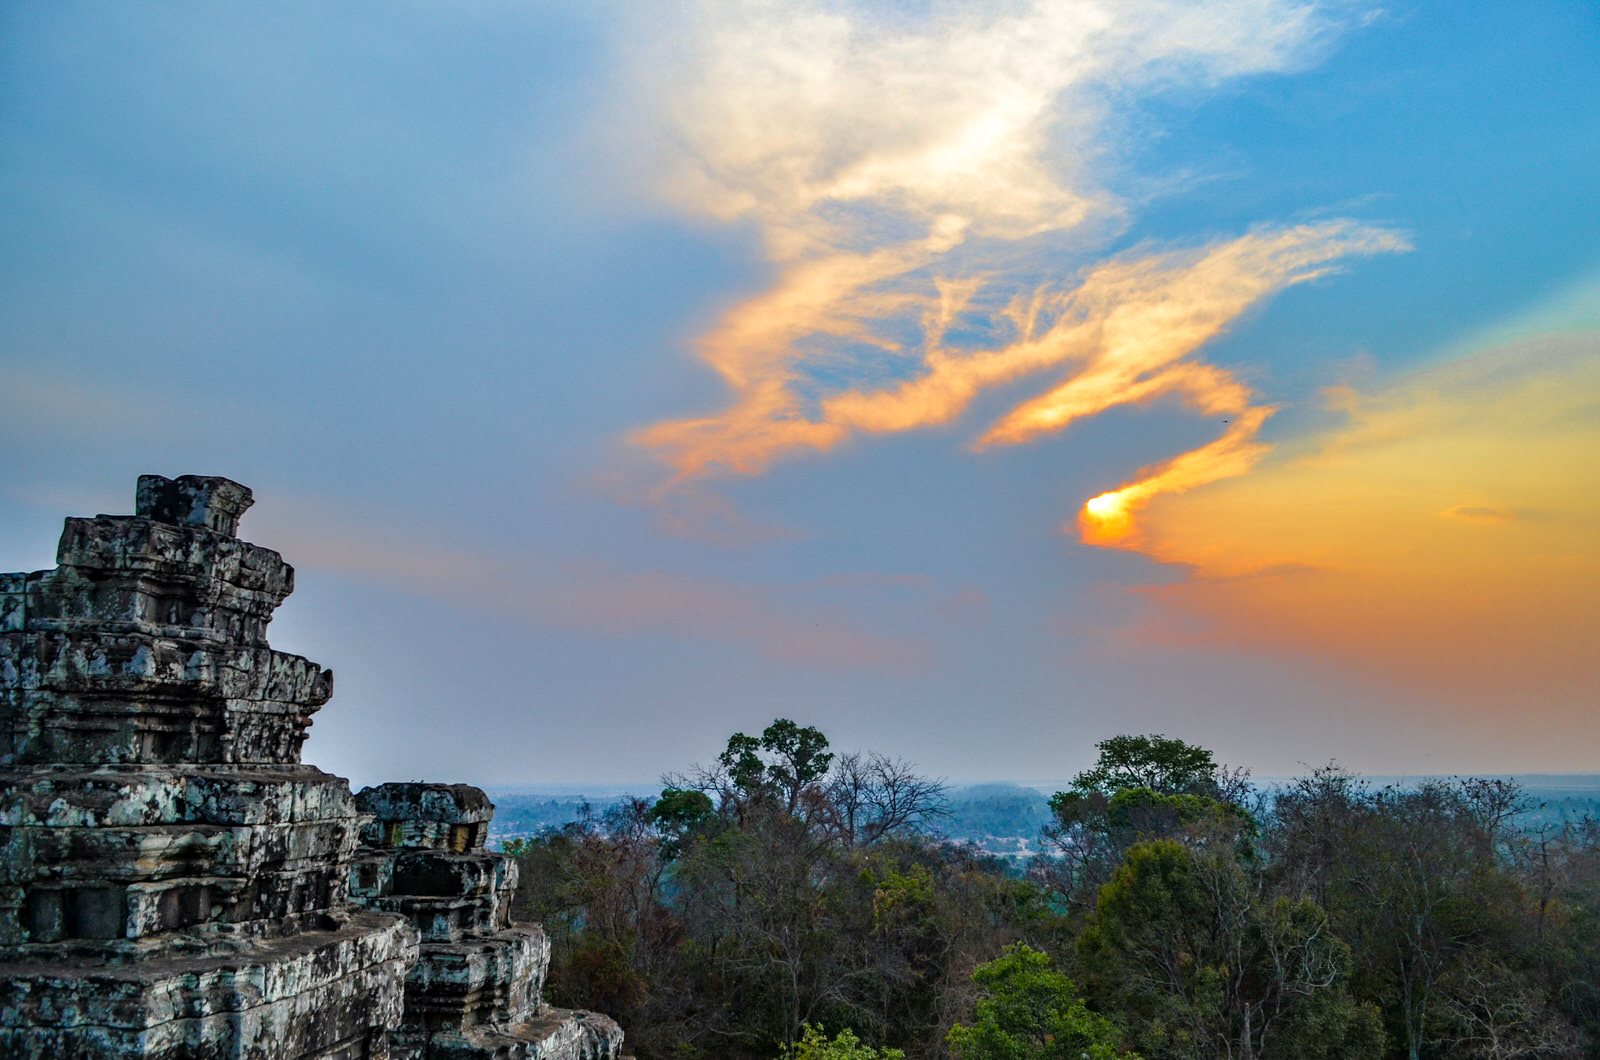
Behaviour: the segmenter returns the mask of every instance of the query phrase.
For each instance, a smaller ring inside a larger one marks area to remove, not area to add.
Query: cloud
[[[863,627],[846,615],[836,594],[805,600],[807,586],[767,586],[657,571],[625,571],[602,563],[531,556],[514,559],[466,550],[432,548],[367,528],[358,528],[319,506],[310,519],[305,505],[279,501],[268,519],[252,518],[245,533],[268,540],[295,565],[389,585],[416,594],[472,608],[489,608],[535,626],[621,635],[662,635],[743,645],[774,662],[813,669],[919,669],[931,663],[931,647],[917,637],[883,634]],[[340,526],[346,529],[312,532],[306,526]],[[925,593],[932,586],[915,582]]]
[[[1600,668],[1593,646],[1600,641],[1600,540],[1593,529],[1600,524],[1600,332],[1590,331],[1526,340],[1490,348],[1368,393],[1344,392],[1347,420],[1335,429],[1290,443],[1247,476],[1151,501],[1141,525],[1120,544],[1190,572],[1172,584],[1139,590],[1153,608],[1134,635],[1147,641],[1292,655],[1344,673],[1362,674],[1450,700],[1459,709],[1542,701],[1556,713],[1592,709]]]
[[[1204,85],[1240,75],[1288,69],[1306,60],[1337,26],[1326,7],[1275,0],[1225,0],[1215,3],[1028,2],[1003,5],[936,4],[922,17],[882,5],[755,0],[694,4],[687,20],[649,26],[650,43],[640,57],[641,86],[654,100],[678,147],[665,185],[669,196],[687,208],[722,220],[757,219],[777,258],[804,255],[822,241],[835,250],[864,238],[911,245],[930,222],[948,237],[962,232],[1011,238],[1075,225],[1115,203],[1081,173],[1101,133],[1105,93],[1181,82]],[[869,219],[848,211],[862,203],[880,212]]]
[[[717,413],[656,423],[631,435],[670,469],[655,498],[664,503],[712,476],[762,474],[785,454],[830,451],[852,437],[949,424],[985,390],[1048,371],[1057,379],[1001,417],[972,444],[977,448],[1020,444],[1115,406],[1177,395],[1205,415],[1230,419],[1219,441],[1153,468],[1085,511],[1085,533],[1092,541],[1119,536],[1148,497],[1243,472],[1264,451],[1254,436],[1269,412],[1230,372],[1189,359],[1249,307],[1284,287],[1327,274],[1341,257],[1405,249],[1401,236],[1343,220],[1270,229],[1180,250],[1148,246],[1096,263],[1083,264],[1123,223],[1126,206],[1095,179],[1096,162],[1118,135],[1108,98],[1291,68],[1310,60],[1339,26],[1324,8],[1270,0],[1213,4],[1037,2],[995,7],[939,6],[923,17],[879,7],[750,1],[702,4],[697,18],[658,31],[638,61],[669,143],[660,190],[677,207],[704,218],[753,226],[776,273],[770,288],[729,308],[695,348],[731,390],[732,403]]]
[[[1502,509],[1484,506],[1458,505],[1440,513],[1444,516],[1478,522],[1491,523],[1507,522],[1517,517],[1515,513]]]

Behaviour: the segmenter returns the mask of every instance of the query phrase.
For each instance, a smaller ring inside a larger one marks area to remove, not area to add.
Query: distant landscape
[[[945,839],[1020,865],[1035,856],[1049,856],[1049,846],[1041,846],[1041,832],[1051,821],[1049,796],[1070,786],[1070,779],[1054,783],[997,782],[951,786],[946,793],[946,816],[930,823],[930,832]],[[497,844],[530,837],[586,819],[597,819],[632,798],[655,799],[662,784],[581,788],[569,786],[505,785],[488,789],[497,809],[490,837]],[[1532,774],[1483,778],[1516,782],[1533,805],[1518,816],[1519,825],[1528,830],[1555,827],[1590,816],[1600,818],[1600,774]],[[1418,785],[1444,776],[1371,776],[1362,778],[1374,787]],[[1254,778],[1254,787],[1267,794],[1289,783],[1289,777]]]

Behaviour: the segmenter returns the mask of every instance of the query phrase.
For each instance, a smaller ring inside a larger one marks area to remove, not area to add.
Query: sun
[[[1126,491],[1113,491],[1096,496],[1085,503],[1079,522],[1082,538],[1087,544],[1102,544],[1126,537],[1132,527],[1132,513]]]

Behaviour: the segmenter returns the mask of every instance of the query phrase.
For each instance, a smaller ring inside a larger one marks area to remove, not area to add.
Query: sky
[[[1098,0],[588,3],[421,0],[376,9],[314,3],[17,3],[0,6],[0,570],[49,567],[63,516],[130,512],[139,473],[228,475],[256,492],[240,536],[284,553],[298,586],[271,626],[273,645],[334,668],[337,694],[317,716],[305,758],[362,785],[385,779],[646,786],[782,716],[821,728],[838,748],[883,751],[954,782],[1066,779],[1115,733],[1166,732],[1272,777],[1329,763],[1375,774],[1600,771],[1600,106],[1600,16],[1592,3]]]

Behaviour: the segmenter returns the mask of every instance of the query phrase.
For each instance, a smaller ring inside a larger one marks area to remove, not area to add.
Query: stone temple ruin
[[[493,807],[481,790],[461,785],[387,784],[352,795],[346,781],[299,762],[311,716],[332,694],[332,673],[300,657],[271,650],[264,635],[273,612],[293,589],[293,571],[276,552],[237,539],[238,519],[252,501],[249,489],[223,478],[142,476],[134,517],[67,518],[55,570],[0,575],[0,1058],[160,1058],[164,1060],[413,1060],[616,1060],[622,1031],[606,1016],[549,1008],[539,993],[550,950],[542,928],[509,921],[517,865],[484,847]]]

